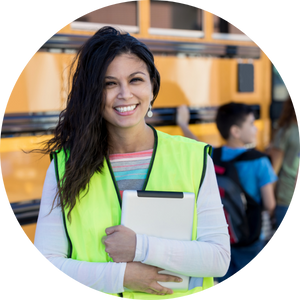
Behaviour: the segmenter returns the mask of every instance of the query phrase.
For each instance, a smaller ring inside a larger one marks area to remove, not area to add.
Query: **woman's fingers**
[[[182,282],[182,278],[180,278],[180,277],[168,274],[158,273],[158,275],[160,279],[157,281],[166,282]],[[157,267],[156,266],[157,272],[164,271],[164,269]]]
[[[176,276],[165,274],[158,274],[158,281],[163,282],[182,282],[182,278]]]
[[[161,295],[172,294],[172,292],[170,293],[165,293],[156,291],[151,289],[148,289],[144,291],[145,293],[157,295]]]
[[[173,294],[173,291],[170,289],[166,288],[162,286],[157,283],[152,287],[152,286],[144,291],[144,292],[157,295],[162,295]]]
[[[151,287],[155,293],[155,294],[160,295],[173,294],[173,290],[170,289],[161,285],[157,282],[158,281],[161,282],[182,282],[182,278],[175,276],[167,274],[162,274],[158,273],[157,275],[156,283],[155,281]],[[157,267],[158,272],[163,270],[164,269],[158,268]]]
[[[181,282],[182,280],[180,277],[167,274],[161,274],[157,272],[164,270],[153,266],[146,265],[139,262],[132,262],[127,264],[125,271],[124,280],[124,287],[125,287],[131,290],[144,292],[152,294],[159,295],[173,294],[172,289],[165,287],[160,284],[162,282]]]

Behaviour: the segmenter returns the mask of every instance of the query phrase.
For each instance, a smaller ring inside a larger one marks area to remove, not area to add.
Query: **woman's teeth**
[[[137,105],[131,105],[133,106],[119,107],[115,107],[116,110],[120,112],[126,112],[131,111],[135,109]]]

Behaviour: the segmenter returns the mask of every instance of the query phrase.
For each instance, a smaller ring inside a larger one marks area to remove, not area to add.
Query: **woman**
[[[295,111],[290,96],[284,104],[283,110],[277,124],[277,129],[271,146],[267,151],[271,158],[273,167],[276,174],[278,174],[278,180],[275,189],[275,195],[277,204],[275,210],[276,229],[278,228],[282,221],[287,211],[293,196],[298,172],[300,150],[299,141],[299,133]]]
[[[154,65],[154,58],[146,46],[128,34],[123,34],[110,27],[103,27],[78,52],[76,66],[66,108],[61,114],[54,136],[46,145],[44,152],[51,153],[53,159],[49,167],[45,181],[35,239],[35,245],[49,260],[61,270],[78,281],[97,290],[129,298],[145,299],[157,295],[168,298],[182,296],[205,289],[213,285],[213,276],[221,276],[225,274],[229,263],[230,251],[227,228],[218,191],[212,162],[208,154],[210,148],[206,144],[179,137],[173,137],[156,130],[145,123],[146,111],[151,117],[151,107],[158,93],[160,84],[160,76]],[[163,239],[137,234],[120,224],[122,192],[126,189],[194,192],[197,197],[197,208],[194,221],[195,236],[193,241],[187,242]],[[188,292],[174,292],[157,282],[178,282],[182,280],[177,276],[158,274],[163,268],[183,275],[191,276]]]

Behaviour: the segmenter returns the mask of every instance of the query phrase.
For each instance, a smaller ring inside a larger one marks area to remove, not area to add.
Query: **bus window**
[[[192,37],[199,38],[204,37],[203,28],[203,10],[190,6],[172,2],[151,0],[150,5],[150,24],[149,33],[155,35],[164,35],[175,36]]]
[[[241,31],[230,23],[223,19],[215,15],[214,14],[213,19],[214,30],[213,37],[215,39],[233,40],[240,41],[250,41],[252,40]]]
[[[288,97],[288,92],[283,80],[282,79],[279,73],[275,67],[276,66],[272,66],[272,100],[275,101],[281,102],[286,100]]]
[[[130,1],[132,2],[127,2],[109,6],[96,10],[81,17],[71,23],[71,29],[76,30],[95,31],[106,25],[111,25],[119,28],[130,33],[135,33],[139,32],[137,10],[137,1]]]
[[[280,116],[283,108],[284,103],[287,99],[289,95],[286,87],[279,73],[275,67],[276,66],[272,65],[272,100],[270,108],[270,117],[272,124],[272,129],[276,129],[276,123]]]

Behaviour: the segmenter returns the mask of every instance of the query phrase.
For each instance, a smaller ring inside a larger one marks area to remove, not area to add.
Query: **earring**
[[[147,115],[150,119],[153,115],[153,112],[151,110],[152,107],[150,103],[149,109],[147,113]]]

